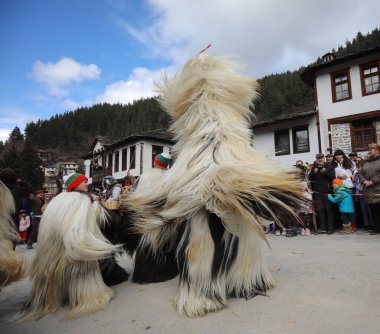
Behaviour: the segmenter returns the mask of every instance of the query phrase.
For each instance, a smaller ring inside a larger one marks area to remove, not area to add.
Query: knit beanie
[[[66,188],[67,186],[67,191],[70,192],[76,188],[78,186],[84,181],[88,180],[86,176],[82,174],[78,173],[74,173],[69,176],[65,183]]]
[[[334,183],[332,184],[337,184],[339,186],[343,185],[343,181],[340,179],[337,178],[332,181]]]
[[[154,160],[156,164],[160,167],[165,168],[170,164],[171,158],[170,154],[164,153],[163,153],[156,155],[156,156]]]

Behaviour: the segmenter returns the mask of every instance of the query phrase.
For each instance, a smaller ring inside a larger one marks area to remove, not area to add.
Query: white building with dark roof
[[[154,157],[161,152],[170,153],[170,147],[174,144],[172,139],[168,132],[161,130],[155,130],[133,135],[117,140],[102,136],[96,137],[90,151],[84,158],[91,160],[91,164],[86,171],[86,176],[89,177],[89,183],[99,184],[104,176],[111,175],[116,179],[121,180],[126,176],[128,171],[132,175],[136,177],[140,175],[144,172],[153,168]]]
[[[316,153],[321,152],[325,154],[332,153],[337,149],[341,149],[347,154],[354,151],[361,155],[365,155],[368,149],[368,144],[372,142],[380,143],[380,46],[339,58],[330,53],[323,56],[323,63],[312,65],[306,68],[301,76],[306,83],[313,86],[315,91],[315,108],[296,112],[261,122],[252,124],[255,136],[255,147],[263,151],[271,158],[288,165],[293,165],[298,160],[305,162],[313,162]]]
[[[368,149],[368,143],[380,141],[380,47],[376,47],[358,53],[339,58],[334,58],[327,54],[323,57],[323,63],[307,67],[302,74],[304,81],[313,86],[315,91],[317,116],[320,124],[320,139],[322,151],[332,153],[338,148],[347,153],[354,151],[364,155]]]

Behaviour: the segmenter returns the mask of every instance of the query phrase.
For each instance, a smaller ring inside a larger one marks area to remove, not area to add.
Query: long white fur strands
[[[11,217],[10,215],[15,212],[15,205],[13,197],[8,188],[0,180],[0,289],[5,286],[23,277],[25,268],[25,260],[22,255],[14,251],[12,241],[17,241],[19,237]]]
[[[49,313],[54,312],[67,303],[69,310],[69,317],[75,317],[95,312],[107,305],[113,296],[113,291],[104,284],[99,267],[98,260],[109,256],[113,253],[120,250],[120,246],[110,244],[101,233],[97,219],[105,217],[100,208],[93,207],[88,196],[77,192],[61,193],[50,202],[42,217],[39,230],[38,247],[32,265],[30,274],[33,281],[32,292],[23,317],[29,319],[38,319]]]
[[[253,202],[268,210],[272,219],[281,224],[276,213],[270,208],[273,204],[294,216],[293,209],[286,203],[278,199],[279,194],[283,197],[295,201],[302,197],[302,187],[296,175],[292,174],[289,169],[275,164],[253,149],[250,128],[251,111],[250,107],[257,96],[257,83],[251,79],[242,76],[233,71],[234,65],[226,60],[202,54],[186,63],[182,72],[171,80],[165,79],[160,89],[160,102],[173,119],[171,130],[175,134],[177,142],[172,151],[176,159],[173,166],[160,181],[152,186],[149,192],[132,194],[127,203],[139,217],[136,228],[143,232],[159,228],[162,221],[174,219],[178,221],[191,217],[202,205],[222,217],[237,213],[245,217],[247,222],[264,238],[261,226],[260,212],[248,212],[246,203]],[[228,223],[224,221],[227,229],[234,233],[239,234],[238,221]],[[164,208],[158,215],[156,203],[166,199]]]
[[[269,219],[281,224],[281,216],[297,218],[292,209],[302,203],[303,186],[298,177],[287,168],[270,161],[252,147],[251,120],[251,106],[258,95],[256,82],[235,72],[236,65],[225,59],[202,54],[186,62],[183,71],[170,80],[166,78],[159,88],[161,104],[173,119],[171,129],[177,141],[172,151],[176,161],[171,169],[158,181],[142,194],[137,192],[128,197],[125,204],[135,215],[135,230],[141,233],[148,233],[151,237],[143,241],[157,251],[185,221],[190,222],[187,228],[191,231],[185,251],[184,279],[180,279],[180,286],[176,304],[179,313],[188,316],[200,316],[223,307],[228,294],[232,292],[242,296],[251,296],[272,287],[274,282],[268,269],[262,259],[258,239],[265,239],[262,226]],[[231,267],[219,272],[217,279],[212,279],[202,261],[210,263],[213,255],[212,238],[204,234],[211,233],[204,224],[208,224],[210,219],[205,212],[217,215],[226,230],[225,239],[230,241],[223,257],[231,256],[233,240],[238,240],[238,248]],[[193,257],[195,243],[200,248],[211,253]]]

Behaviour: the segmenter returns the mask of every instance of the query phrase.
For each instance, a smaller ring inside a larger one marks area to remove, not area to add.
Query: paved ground
[[[176,313],[173,303],[177,288],[178,278],[164,283],[145,285],[138,285],[128,282],[115,287],[116,297],[106,309],[93,315],[75,320],[64,320],[64,311],[37,321],[22,323],[9,322],[27,296],[30,285],[28,278],[5,288],[0,293],[0,332],[6,334],[21,333],[25,334],[102,333],[112,334],[117,333],[163,333],[167,334],[176,333],[310,333],[337,334],[360,333],[365,334],[380,333],[380,235],[370,236],[362,231],[350,236],[342,236],[338,234],[288,238],[270,235],[271,250],[263,245],[265,256],[271,270],[277,282],[277,286],[269,292],[269,297],[259,296],[248,301],[241,299],[231,299],[227,308],[217,313],[196,319],[183,318]],[[122,257],[121,262],[127,269],[131,270],[131,260],[127,257]],[[25,253],[29,262],[34,252],[19,248],[18,251]]]

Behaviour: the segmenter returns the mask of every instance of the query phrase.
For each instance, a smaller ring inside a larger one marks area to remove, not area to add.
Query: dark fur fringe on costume
[[[183,232],[183,228],[182,226],[178,228],[177,233],[171,234],[171,240],[160,241],[164,235],[165,229],[160,230],[158,234],[154,232],[149,233],[149,232],[142,236],[142,238],[136,251],[135,260],[135,265],[132,280],[135,282],[141,284],[163,282],[172,279],[177,276],[179,272],[176,257],[176,249]],[[152,248],[152,241],[154,244],[157,240],[161,247],[157,251]]]
[[[130,221],[127,212],[119,213],[111,210],[103,209],[107,211],[107,220],[101,227],[101,231],[108,241],[115,245],[118,244],[122,245],[122,249],[132,256],[137,247],[140,237],[137,233],[132,233],[130,229]],[[107,286],[112,286],[128,280],[129,275],[117,262],[115,254],[109,258],[103,259],[99,261],[101,273],[104,281]]]

